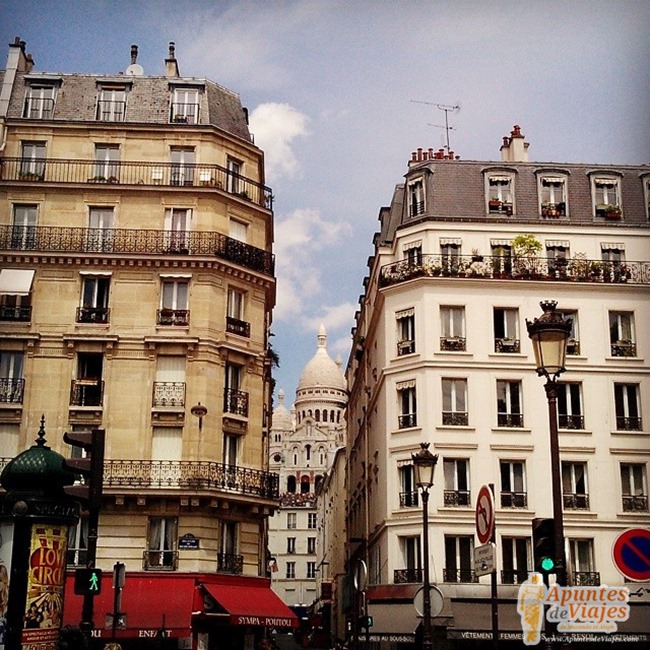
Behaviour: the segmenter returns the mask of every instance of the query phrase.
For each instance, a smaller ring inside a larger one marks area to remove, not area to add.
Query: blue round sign
[[[618,536],[614,543],[612,550],[613,561],[619,572],[632,581],[650,581],[650,529],[634,528],[625,531]]]

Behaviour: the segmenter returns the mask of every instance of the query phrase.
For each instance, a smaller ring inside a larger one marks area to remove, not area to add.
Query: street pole
[[[429,493],[428,489],[422,489],[423,513],[423,529],[424,583],[423,606],[423,625],[422,650],[432,650],[431,610],[430,589],[429,558],[429,542],[428,519],[428,505]]]
[[[498,650],[499,642],[498,602],[497,577],[496,562],[491,574],[491,611],[492,633],[492,641],[494,650]],[[491,543],[496,544],[496,525],[493,525],[492,530],[492,534],[490,540]],[[494,499],[494,484],[490,482],[489,487]]]

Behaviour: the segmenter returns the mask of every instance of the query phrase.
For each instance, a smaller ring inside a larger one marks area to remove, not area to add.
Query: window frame
[[[568,176],[557,173],[542,173],[538,175],[538,200],[540,216],[549,218],[558,217],[565,217],[569,214],[568,209]]]
[[[398,429],[417,427],[417,394],[415,381],[410,381],[397,384],[398,414]]]
[[[444,507],[471,507],[470,458],[443,458],[443,465],[444,489]]]
[[[527,508],[527,495],[526,464],[525,460],[515,459],[499,459],[499,466],[500,488],[500,506],[503,508]]]
[[[512,216],[515,212],[515,174],[507,171],[495,171],[485,172],[485,207],[487,215],[499,215]]]
[[[22,117],[26,119],[34,119],[45,120],[53,117],[59,85],[59,83],[49,82],[31,82],[26,86]],[[51,91],[49,97],[42,91]],[[37,108],[32,105],[35,101]],[[38,94],[33,91],[40,91]]]
[[[426,209],[426,199],[424,177],[416,177],[408,181],[408,202],[409,216],[412,217],[419,216],[425,213]]]
[[[442,401],[442,422],[443,426],[468,426],[468,418],[469,414],[468,401],[468,383],[467,378],[458,378],[442,377],[441,381]],[[448,391],[445,390],[446,386],[450,387]]]
[[[592,176],[591,181],[591,185],[593,212],[595,217],[620,219],[622,213],[621,192],[621,178],[618,176],[611,176],[606,173],[599,173]],[[612,214],[608,211],[613,207],[619,212],[616,214]]]
[[[402,356],[415,353],[416,349],[415,332],[415,311],[413,307],[407,309],[398,311],[395,315],[397,332],[397,356]]]
[[[497,426],[507,428],[523,428],[524,424],[524,411],[522,381],[515,379],[496,379],[497,415]],[[516,396],[514,393],[516,387]]]
[[[590,510],[589,488],[588,477],[588,465],[587,461],[573,460],[563,460],[561,463],[561,478],[562,484],[563,506],[565,510]]]
[[[620,471],[622,506],[623,512],[648,512],[649,508],[648,499],[647,464],[642,462],[624,461],[620,463]],[[638,470],[638,476],[635,476],[635,470]]]
[[[108,122],[124,122],[126,115],[128,96],[130,88],[128,84],[122,84],[98,83],[96,104],[95,121]]]

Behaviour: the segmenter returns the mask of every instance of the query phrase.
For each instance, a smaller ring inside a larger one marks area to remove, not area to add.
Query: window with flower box
[[[540,210],[541,216],[548,218],[562,217],[567,215],[566,190],[566,178],[557,176],[542,176],[539,180],[539,188]]]
[[[614,177],[595,177],[592,181],[592,187],[595,216],[610,220],[617,220],[621,218],[622,213],[621,209],[620,188],[620,182],[618,178]]]
[[[511,175],[501,174],[492,174],[487,177],[487,210],[489,214],[505,215],[509,216],[514,213],[514,192],[513,190],[514,180]]]

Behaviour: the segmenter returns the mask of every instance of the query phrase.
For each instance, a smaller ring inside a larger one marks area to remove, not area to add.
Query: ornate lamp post
[[[422,646],[423,650],[431,650],[433,646],[431,624],[431,612],[429,562],[428,502],[429,491],[433,484],[435,468],[439,456],[431,453],[428,448],[430,443],[420,443],[421,449],[417,454],[412,454],[412,458],[415,472],[415,483],[421,491],[423,506],[423,554],[424,558],[423,611],[423,625]]]
[[[563,514],[563,506],[559,449],[557,405],[558,388],[557,379],[565,370],[566,349],[572,326],[572,319],[563,319],[563,316],[555,311],[557,305],[557,301],[542,301],[540,305],[544,313],[532,322],[526,321],[528,334],[533,344],[537,375],[546,377],[545,389],[548,403],[550,436],[552,492],[554,531],[554,552],[557,571],[556,572],[558,585],[566,585],[566,563],[564,547]]]

